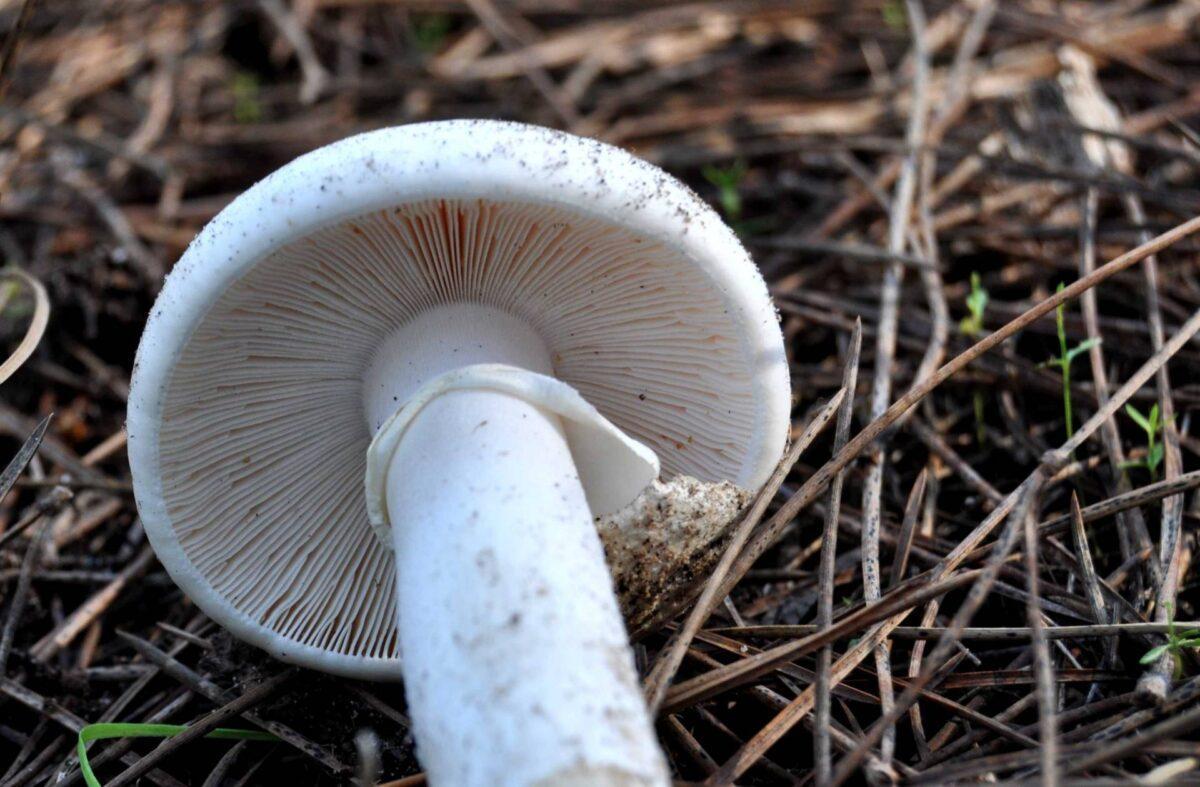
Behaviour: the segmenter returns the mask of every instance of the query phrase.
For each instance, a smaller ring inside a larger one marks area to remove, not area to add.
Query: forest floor
[[[302,152],[362,130],[446,116],[504,118],[558,127],[626,147],[681,178],[725,215],[759,263],[782,315],[796,401],[793,437],[812,432],[766,510],[735,525],[724,559],[672,622],[644,635],[636,646],[659,710],[659,732],[679,781],[754,784],[898,782],[1200,780],[1200,664],[1188,622],[1200,616],[1193,560],[1200,523],[1200,340],[1200,48],[1198,2],[994,0],[587,2],[580,0],[0,0],[0,468],[0,603],[0,786],[82,784],[75,748],[80,728],[99,721],[211,724],[268,729],[282,742],[125,739],[94,742],[89,756],[103,784],[421,784],[399,685],[367,684],[289,668],[230,638],[182,595],[156,561],[136,516],[123,430],[130,371],[141,328],[164,276],[199,229],[243,189]],[[856,371],[851,421],[838,437],[833,398]]]

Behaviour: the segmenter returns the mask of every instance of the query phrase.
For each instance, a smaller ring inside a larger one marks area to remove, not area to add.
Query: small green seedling
[[[1073,348],[1069,348],[1065,328],[1065,303],[1059,305],[1056,309],[1056,324],[1061,354],[1046,361],[1042,366],[1054,366],[1059,369],[1062,381],[1063,399],[1066,435],[1069,440],[1073,435],[1073,411],[1070,384],[1070,373],[1071,365],[1075,358],[1100,343],[1100,339],[1089,339],[1080,343]],[[1058,293],[1063,290],[1065,285],[1060,283],[1057,289]]]
[[[748,170],[744,161],[739,160],[724,168],[711,165],[703,166],[702,173],[706,180],[718,189],[718,201],[725,219],[739,236],[749,236],[772,230],[777,223],[777,217],[772,215],[743,219],[743,202],[741,194],[741,186]]]
[[[1173,608],[1168,607],[1168,623],[1167,642],[1163,644],[1150,649],[1140,658],[1140,663],[1144,665],[1154,664],[1166,654],[1170,654],[1174,664],[1174,670],[1177,674],[1181,670],[1182,654],[1186,648],[1200,648],[1200,629],[1195,629],[1179,632],[1175,629]]]
[[[1153,479],[1158,479],[1158,468],[1164,457],[1164,446],[1157,438],[1163,429],[1164,425],[1157,402],[1150,409],[1149,413],[1144,415],[1131,404],[1125,405],[1125,412],[1146,433],[1147,449],[1145,458],[1141,460],[1133,460],[1122,463],[1122,468],[1145,467]]]
[[[989,293],[982,287],[980,275],[976,272],[972,272],[970,276],[970,291],[966,299],[966,304],[969,314],[960,321],[959,327],[962,334],[972,339],[977,339],[983,331],[984,326],[983,319],[985,310],[989,301]]]
[[[16,321],[24,320],[33,313],[34,305],[31,300],[17,298],[21,288],[16,281],[5,281],[0,283],[0,316],[6,316]],[[6,269],[0,267],[0,278],[6,274]]]
[[[747,172],[747,166],[743,160],[739,160],[724,168],[713,165],[707,165],[702,169],[702,173],[706,180],[718,189],[718,201],[727,221],[732,224],[736,224],[741,221],[743,206],[740,190],[740,186]]]
[[[989,300],[989,293],[982,287],[980,275],[976,272],[972,272],[970,278],[971,288],[966,300],[966,304],[969,314],[960,320],[959,327],[960,333],[972,341],[977,341],[984,329],[983,317]],[[985,401],[982,389],[976,389],[974,396],[974,409],[977,441],[982,444],[985,438],[984,423],[984,415]]]
[[[16,294],[19,288],[15,281],[10,281],[0,284],[0,312]],[[0,268],[0,275],[5,272]]]
[[[907,19],[906,12],[902,3],[897,0],[888,0],[882,6],[881,11],[884,23],[892,30],[898,32],[902,32],[906,30],[907,26]]]
[[[260,83],[258,78],[254,73],[247,71],[238,71],[231,79],[230,88],[233,99],[233,115],[235,122],[242,124],[256,123],[262,119],[263,113],[260,95]]]
[[[412,19],[412,36],[417,48],[422,54],[429,55],[437,53],[442,47],[452,26],[452,19],[449,15],[440,13],[415,14]]]

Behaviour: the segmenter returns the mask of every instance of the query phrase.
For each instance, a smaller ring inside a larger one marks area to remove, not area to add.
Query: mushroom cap
[[[614,424],[658,453],[666,477],[681,474],[755,489],[764,483],[783,451],[789,421],[790,387],[780,328],[765,283],[735,235],[697,195],[665,172],[613,146],[543,128],[498,121],[443,121],[386,129],[349,138],[301,156],[244,192],[204,228],[169,275],[148,320],[136,357],[128,413],[129,453],[137,502],[147,534],[170,575],[204,611],[238,636],[285,660],[339,674],[378,679],[398,676],[393,560],[368,525],[363,488],[364,459],[374,426],[364,416],[363,374],[380,342],[414,316],[443,303],[476,302],[527,318],[548,345],[556,377],[571,385]]]

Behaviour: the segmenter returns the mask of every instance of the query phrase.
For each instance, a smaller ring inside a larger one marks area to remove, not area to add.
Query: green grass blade
[[[168,738],[184,732],[188,727],[181,725],[137,723],[99,723],[85,726],[80,730],[77,743],[77,752],[81,774],[88,787],[102,787],[90,766],[87,755],[87,744],[96,740],[119,738]],[[276,736],[262,731],[226,728],[217,728],[203,737],[213,739],[263,741],[269,742],[279,740]]]
[[[1124,409],[1127,415],[1139,425],[1145,432],[1149,433],[1151,429],[1150,421],[1139,411],[1132,404],[1126,404]]]
[[[1086,352],[1092,348],[1101,344],[1101,339],[1089,339],[1082,342],[1072,349],[1067,352],[1067,363],[1069,363],[1082,353]]]

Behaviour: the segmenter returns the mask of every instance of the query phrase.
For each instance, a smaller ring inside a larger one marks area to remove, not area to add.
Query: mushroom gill
[[[735,314],[697,263],[658,239],[637,235],[604,218],[552,204],[474,200],[433,200],[408,203],[327,226],[275,250],[227,289],[198,325],[175,365],[164,402],[160,446],[164,497],[171,522],[189,562],[245,617],[296,642],[349,656],[396,657],[395,591],[392,558],[368,527],[362,489],[365,450],[371,438],[363,407],[362,377],[382,339],[425,310],[447,303],[478,302],[524,317],[545,340],[558,378],[572,385],[618,427],[658,452],[665,474],[758,486],[746,457],[758,455],[760,406],[749,383],[756,360],[739,342]]]

